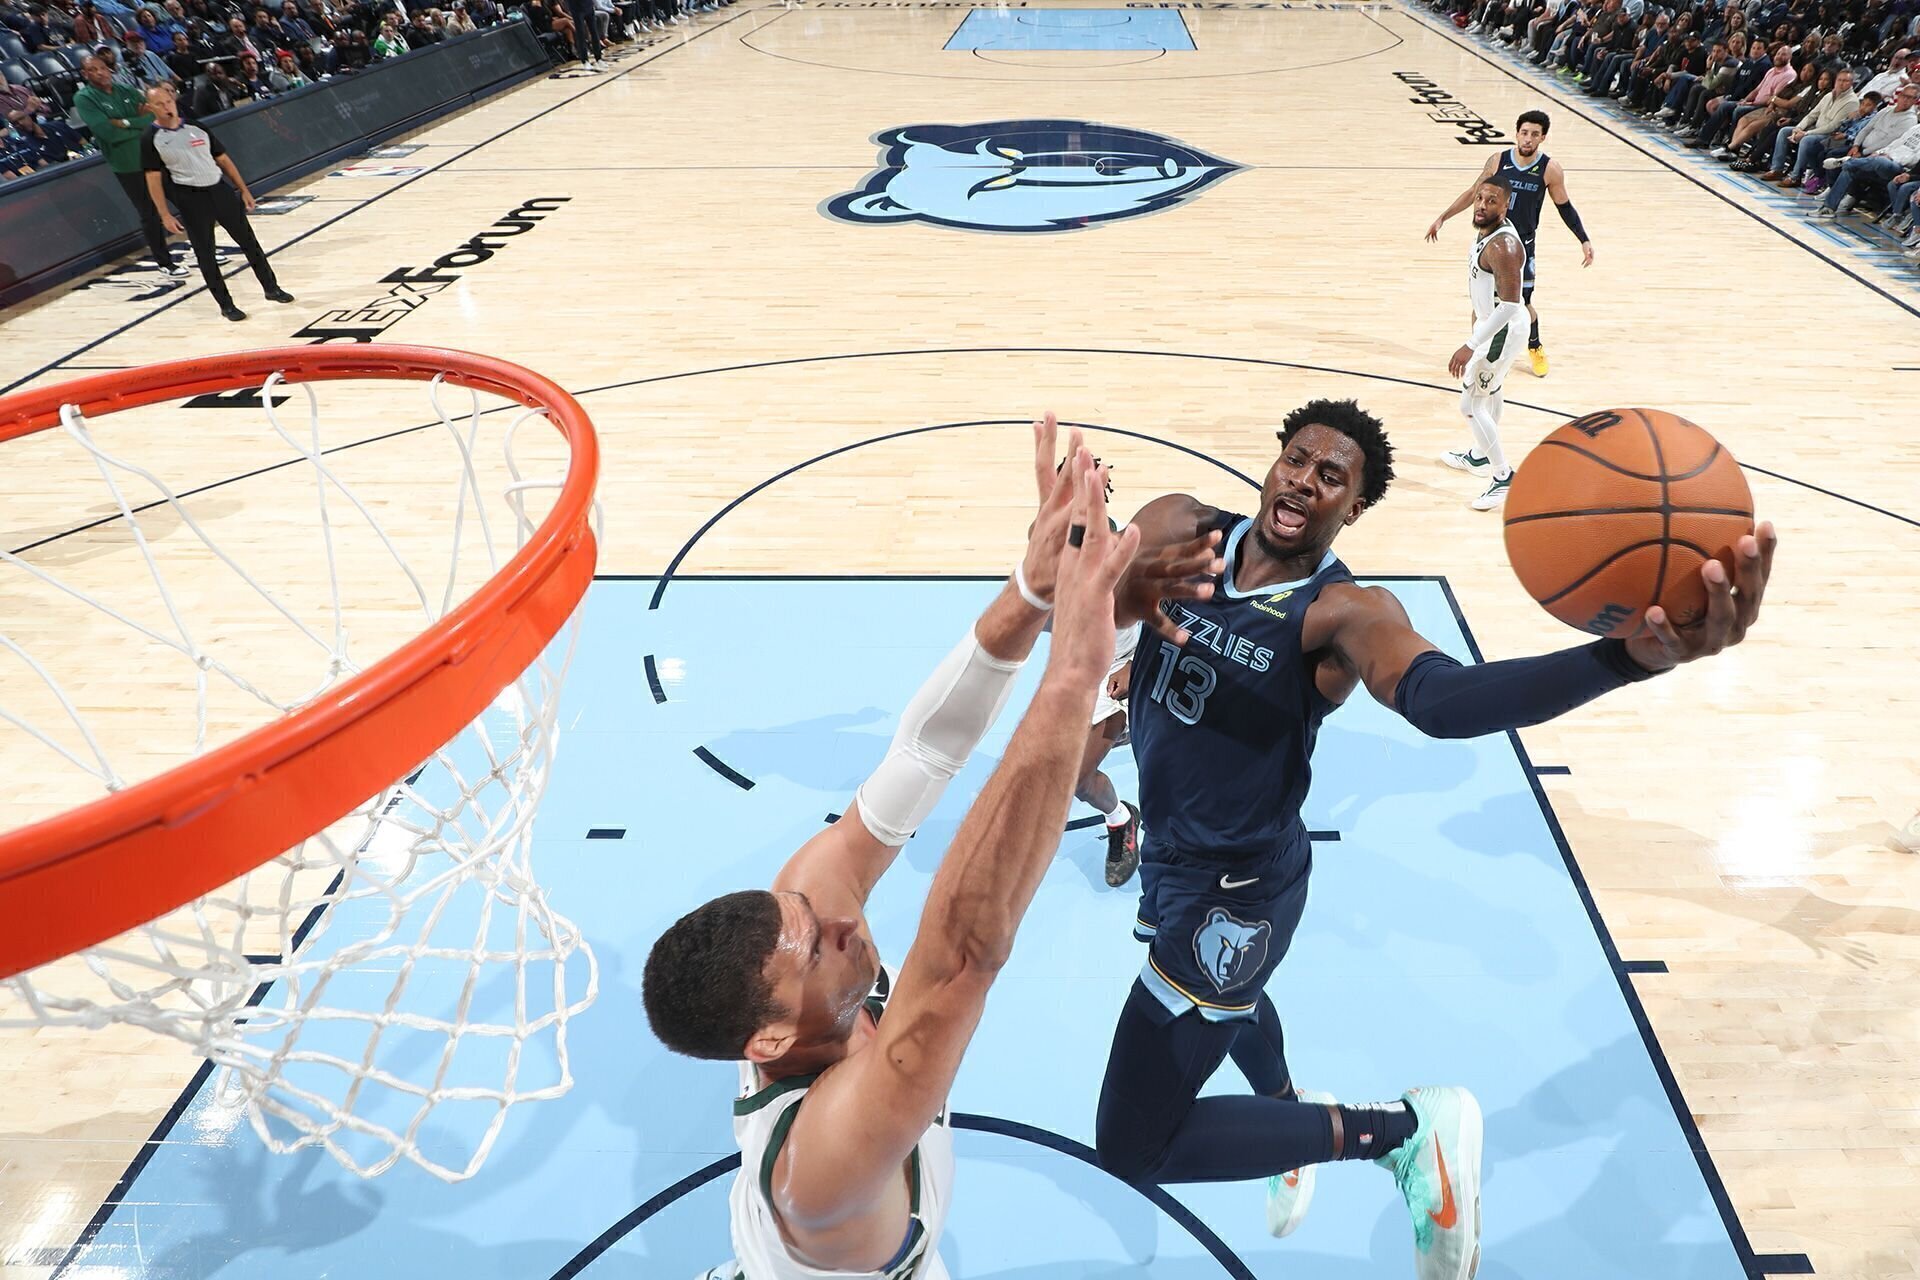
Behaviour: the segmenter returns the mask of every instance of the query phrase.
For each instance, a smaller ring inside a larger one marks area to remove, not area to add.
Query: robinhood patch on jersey
[[[1047,119],[901,126],[881,133],[873,140],[883,148],[880,166],[858,190],[832,197],[822,208],[828,216],[852,223],[924,222],[967,230],[1006,232],[1057,232],[1159,211],[1192,199],[1204,188],[1243,167],[1153,132],[1083,121]]]

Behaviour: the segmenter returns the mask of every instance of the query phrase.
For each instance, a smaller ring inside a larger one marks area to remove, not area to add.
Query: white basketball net
[[[367,799],[350,816],[209,895],[107,943],[0,984],[0,1025],[138,1026],[182,1040],[222,1069],[215,1106],[244,1108],[258,1136],[279,1153],[319,1145],[359,1175],[379,1175],[404,1158],[448,1181],[471,1177],[486,1158],[513,1103],[557,1097],[570,1087],[567,1025],[597,994],[596,961],[576,927],[551,909],[529,866],[534,818],[555,758],[557,706],[577,627],[571,620],[547,651],[419,769]],[[260,721],[290,712],[442,616],[509,559],[537,525],[528,495],[560,488],[560,477],[524,478],[514,445],[536,408],[484,414],[478,392],[456,418],[442,403],[463,393],[437,379],[427,387],[439,437],[452,439],[455,461],[409,483],[452,501],[436,527],[448,568],[417,569],[341,473],[341,450],[323,451],[319,401],[312,383],[291,388],[306,404],[306,431],[290,431],[274,406],[277,374],[260,391],[269,425],[294,455],[294,477],[315,507],[300,541],[316,568],[305,595],[260,580],[275,564],[256,547],[246,568],[161,476],[102,447],[94,427],[69,405],[61,428],[91,459],[153,587],[145,612],[108,600],[35,556],[0,551],[0,597],[16,575],[120,629],[130,650],[165,655],[193,691],[191,754],[207,748],[210,703],[251,702]],[[134,782],[57,663],[0,633],[0,648],[40,678],[38,687],[0,681],[0,722],[110,791]],[[265,648],[250,623],[238,647],[182,602],[183,560],[198,574],[226,571],[226,588],[280,628],[276,680],[242,672],[234,653]],[[369,653],[342,566],[350,542],[391,571],[398,605],[383,606],[386,633]],[[558,435],[542,421],[531,430],[550,452]],[[483,419],[502,456],[482,458]],[[165,713],[184,732],[185,701]]]

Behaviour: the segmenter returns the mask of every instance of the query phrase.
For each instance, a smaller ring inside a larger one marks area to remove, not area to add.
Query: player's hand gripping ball
[[[1505,538],[1510,560],[1525,589],[1556,618],[1591,635],[1625,639],[1641,632],[1648,608],[1658,604],[1674,626],[1683,630],[1700,622],[1708,611],[1708,593],[1700,570],[1709,559],[1718,559],[1732,582],[1736,543],[1755,531],[1752,495],[1735,458],[1703,428],[1661,410],[1629,408],[1593,412],[1558,428],[1535,449],[1515,475],[1504,508]]]

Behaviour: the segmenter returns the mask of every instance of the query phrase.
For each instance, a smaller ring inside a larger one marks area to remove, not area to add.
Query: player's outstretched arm
[[[1034,423],[1035,465],[1047,478],[1020,568],[989,604],[972,629],[946,657],[906,707],[887,754],[861,787],[841,820],[813,837],[788,860],[772,883],[773,892],[804,892],[819,912],[833,916],[859,916],[873,888],[912,833],[930,813],[998,715],[1049,614],[1026,597],[1050,601],[1070,515],[1072,478],[1054,474],[1055,420],[1052,414]],[[1074,431],[1068,447],[1077,454],[1081,437]]]
[[[908,953],[875,1042],[815,1084],[788,1143],[784,1177],[777,1168],[773,1188],[776,1209],[796,1243],[818,1266],[872,1270],[899,1244],[897,1236],[864,1228],[917,1141],[943,1107],[994,978],[1009,959],[1016,930],[1054,853],[1063,829],[1096,694],[1111,662],[1116,622],[1111,589],[1138,544],[1137,532],[1107,530],[1102,479],[1083,449],[1066,468],[1074,485],[1073,524],[1085,530],[1083,543],[1062,548],[1051,655],[1037,693],[933,879],[914,944]]]
[[[1303,644],[1326,647],[1365,684],[1370,694],[1431,737],[1463,738],[1537,725],[1572,710],[1608,692],[1741,643],[1757,619],[1777,546],[1777,533],[1769,521],[1735,543],[1733,576],[1715,559],[1700,570],[1708,595],[1707,615],[1696,625],[1679,631],[1657,605],[1646,613],[1646,629],[1628,641],[1607,639],[1544,655],[1465,666],[1443,654],[1413,629],[1399,601],[1384,588],[1338,587],[1323,593],[1324,611],[1316,603]]]
[[[1435,242],[1446,222],[1467,209],[1472,203],[1478,186],[1496,172],[1499,161],[1499,152],[1489,156],[1476,178],[1447,208],[1428,228],[1425,238],[1428,242]]]

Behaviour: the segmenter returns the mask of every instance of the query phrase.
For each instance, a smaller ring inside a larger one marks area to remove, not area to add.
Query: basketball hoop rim
[[[447,382],[541,409],[571,448],[568,469],[553,507],[513,557],[457,607],[369,668],[331,687],[301,709],[133,786],[0,836],[0,979],[106,940],[204,895],[332,824],[417,766],[479,714],[534,661],[579,604],[593,576],[598,549],[590,522],[600,454],[591,421],[574,397],[546,377],[497,357],[424,346],[358,344],[267,348],[115,371],[0,397],[0,444],[58,425],[65,404],[91,416],[260,384],[277,372],[287,384],[357,379]]]

